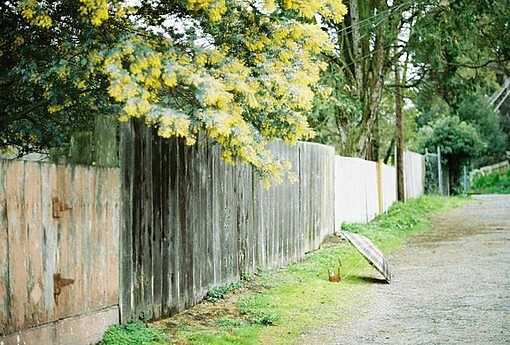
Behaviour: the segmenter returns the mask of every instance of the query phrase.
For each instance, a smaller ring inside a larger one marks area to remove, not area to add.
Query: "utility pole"
[[[403,123],[402,98],[400,84],[400,77],[398,60],[394,64],[395,82],[395,104],[396,126],[396,151],[397,157],[396,161],[397,183],[397,196],[399,201],[405,201],[404,169],[404,161],[403,134]]]

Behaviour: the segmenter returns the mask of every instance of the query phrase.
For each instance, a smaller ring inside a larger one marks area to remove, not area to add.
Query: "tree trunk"
[[[362,54],[362,50],[360,41],[359,22],[359,15],[358,0],[350,0],[349,3],[350,7],[350,11],[352,34],[353,49],[354,63],[356,87],[356,94],[359,100],[361,96],[363,84],[363,72],[362,67],[363,61],[361,60]]]
[[[402,109],[402,96],[400,86],[400,82],[399,65],[397,60],[394,67],[395,77],[395,104],[396,126],[396,143],[397,157],[396,161],[397,167],[397,195],[399,201],[405,201],[404,171],[404,160],[403,133],[403,125],[402,120],[403,116]]]
[[[378,160],[374,151],[374,141],[379,140],[374,136],[376,135],[375,126],[380,106],[382,95],[385,75],[387,71],[385,64],[387,61],[388,53],[383,45],[383,39],[385,35],[385,29],[381,24],[377,29],[377,33],[375,38],[374,51],[374,60],[366,82],[367,89],[367,93],[363,100],[364,104],[364,134],[360,141],[360,146],[362,154],[369,160]]]
[[[395,138],[392,138],[392,139],[389,145],[384,158],[383,162],[386,164],[388,164],[388,163],[393,151],[394,151],[395,143]]]

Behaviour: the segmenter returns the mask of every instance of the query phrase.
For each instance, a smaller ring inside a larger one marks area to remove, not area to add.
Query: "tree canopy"
[[[316,15],[323,22],[341,22],[348,9],[338,0],[320,0],[312,2],[297,0],[274,1],[222,0],[138,1],[131,5],[123,1],[92,0],[68,1],[21,0],[3,2],[0,7],[2,25],[0,34],[2,106],[0,113],[0,142],[2,146],[18,144],[26,151],[48,148],[66,139],[68,125],[88,127],[87,119],[94,114],[114,114],[122,121],[141,117],[148,125],[157,127],[160,137],[183,137],[192,145],[201,130],[222,147],[223,157],[226,161],[242,160],[252,165],[265,181],[278,180],[288,164],[272,157],[264,143],[279,137],[290,143],[314,135],[307,122],[306,112],[312,109],[314,94],[328,91],[319,84],[320,71],[328,67],[320,55],[331,51],[333,47],[326,32],[318,25]]]
[[[351,0],[347,3],[349,11],[344,22],[330,25],[333,34],[336,54],[331,56],[329,67],[323,75],[324,82],[334,87],[332,97],[317,101],[311,116],[311,122],[318,133],[317,140],[334,145],[341,154],[359,156],[375,160],[387,157],[395,141],[395,133],[387,129],[395,124],[395,116],[391,114],[396,87],[404,88],[405,107],[404,116],[405,141],[410,148],[418,149],[417,129],[449,116],[457,116],[477,130],[486,144],[487,149],[480,153],[486,157],[473,161],[477,163],[500,159],[505,149],[504,117],[503,112],[495,113],[485,99],[501,86],[510,66],[510,52],[508,48],[508,31],[510,8],[507,0],[486,1],[464,0],[417,1],[369,1]],[[396,68],[401,68],[404,82],[396,83],[391,72]]]
[[[271,155],[265,143],[278,138],[290,143],[300,140],[314,140],[335,146],[339,154],[389,160],[396,140],[394,109],[397,103],[404,105],[404,144],[419,149],[419,129],[441,122],[475,129],[485,146],[471,161],[480,164],[501,159],[510,142],[504,131],[508,131],[508,101],[496,113],[486,100],[510,73],[509,25],[510,7],[507,0],[396,0],[392,1],[326,0],[185,0],[168,1],[71,0],[11,0],[0,3],[0,88],[0,148],[19,147],[21,154],[68,144],[71,133],[91,129],[94,116],[113,115],[123,122],[136,117],[156,128],[161,137],[181,137],[191,146],[203,132],[221,147],[226,162],[244,161],[252,165],[267,185],[271,181],[280,181],[291,164]],[[402,78],[393,75],[394,70],[401,71]]]

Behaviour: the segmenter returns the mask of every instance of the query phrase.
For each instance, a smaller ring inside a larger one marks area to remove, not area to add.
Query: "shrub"
[[[483,176],[478,176],[474,181],[470,189],[470,193],[483,194],[510,194],[510,170],[503,174],[496,172]]]

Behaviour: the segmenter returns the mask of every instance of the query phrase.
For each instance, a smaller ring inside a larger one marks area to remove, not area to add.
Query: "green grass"
[[[496,172],[490,174],[485,176],[480,176],[474,180],[473,184],[470,188],[470,193],[477,194],[510,194],[510,170],[503,174]]]
[[[243,287],[243,283],[240,281],[223,285],[217,288],[209,290],[206,297],[208,300],[213,302],[226,297],[229,292],[239,289]]]
[[[295,342],[303,332],[312,327],[319,327],[330,322],[341,322],[340,318],[348,313],[350,303],[364,303],[359,297],[370,284],[364,277],[377,274],[365,261],[351,245],[334,243],[307,255],[304,261],[276,271],[258,270],[254,275],[243,277],[244,291],[237,300],[237,308],[241,316],[223,316],[210,326],[181,326],[175,332],[175,339],[180,339],[179,343],[202,344],[237,344],[241,345],[264,344],[289,344]],[[451,209],[469,202],[469,198],[455,197],[449,198],[434,196],[424,196],[404,203],[397,203],[384,215],[367,224],[345,224],[346,230],[363,234],[371,239],[387,254],[402,246],[407,237],[431,229],[431,222],[428,217],[431,213]],[[328,282],[328,268],[338,266],[338,259],[342,264],[342,275],[350,274],[339,283]],[[234,286],[224,286],[212,294],[224,297]]]
[[[104,334],[102,339],[97,345],[153,345],[168,344],[171,338],[171,336],[161,329],[147,327],[141,320],[124,325],[110,326],[106,333]]]

